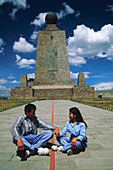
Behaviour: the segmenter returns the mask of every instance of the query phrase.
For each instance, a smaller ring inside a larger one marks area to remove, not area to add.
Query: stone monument
[[[85,82],[85,77],[83,73],[79,73],[78,78],[78,86],[85,86],[86,85]]]
[[[25,87],[23,86],[27,87],[27,78],[26,74],[22,74],[20,78],[20,87]]]
[[[82,98],[93,98],[95,95],[94,88],[89,86],[86,86],[85,82],[85,78],[83,73],[79,73],[78,80],[78,85],[76,86],[74,81],[71,81],[70,74],[69,64],[67,51],[66,38],[65,31],[63,30],[59,30],[56,25],[58,18],[57,20],[57,15],[54,13],[48,13],[46,16],[45,21],[46,19],[47,27],[43,30],[38,32],[37,54],[36,55],[35,77],[35,81],[30,83],[30,86],[27,86],[27,76],[24,74],[22,74],[19,87],[15,87],[15,89],[11,89],[11,98],[14,99],[61,99]]]
[[[70,74],[68,58],[67,51],[66,40],[65,31],[62,31],[60,30],[56,27],[57,17],[55,13],[50,13],[46,15],[46,23],[48,24],[45,30],[41,31],[38,32],[38,36],[37,51],[36,59],[35,78],[35,85],[70,85]]]

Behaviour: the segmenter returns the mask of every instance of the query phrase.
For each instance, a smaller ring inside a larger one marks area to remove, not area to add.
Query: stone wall
[[[19,87],[15,87],[15,89],[11,89],[11,99],[66,99],[83,98],[94,98],[95,96],[95,92],[94,88],[89,86],[90,85],[85,85],[85,79],[83,73],[80,73],[79,75],[78,82],[78,86],[75,85],[75,81],[73,80],[71,83],[71,85],[59,85],[61,86],[56,85],[53,85],[52,89],[50,84],[49,86],[48,84],[49,89],[47,89],[47,86],[34,86],[34,83],[32,82],[29,87],[25,86],[22,86],[26,84],[22,83],[26,81],[25,80],[21,79],[21,85]],[[24,78],[26,77],[22,75],[21,77],[25,77]],[[57,86],[59,87],[57,89]],[[23,80],[23,82],[22,81]]]
[[[73,93],[72,97],[73,99],[76,98],[94,98],[95,96],[95,92],[94,87],[90,87],[89,85],[87,86],[82,86],[84,87],[80,86],[77,86],[73,88]]]
[[[83,87],[78,86],[74,87],[70,89],[62,89],[64,88],[60,89],[33,89],[29,87],[16,87],[15,89],[11,89],[11,99],[66,99],[83,98],[94,98],[95,96],[95,92],[93,87],[86,86],[84,87]]]
[[[15,87],[15,89],[11,89],[11,99],[32,99],[33,95],[33,91],[32,88],[28,87]]]
[[[34,94],[33,98],[36,99],[70,99],[72,95],[72,89],[34,89]]]

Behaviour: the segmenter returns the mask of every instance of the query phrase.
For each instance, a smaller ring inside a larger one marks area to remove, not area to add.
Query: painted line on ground
[[[55,170],[55,155],[54,150],[53,152],[51,148],[50,151],[50,170]],[[54,103],[52,99],[52,118],[51,123],[54,127]],[[54,143],[54,135],[52,139],[51,138],[51,143],[55,144]]]

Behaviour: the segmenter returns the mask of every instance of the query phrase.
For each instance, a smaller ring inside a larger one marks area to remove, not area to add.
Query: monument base
[[[34,98],[37,99],[70,99],[72,95],[72,92],[73,86],[69,85],[50,85],[48,86],[34,86],[32,87],[34,92]]]
[[[31,87],[27,87],[23,86],[24,87],[15,87],[13,90],[12,88],[10,94],[11,92],[11,99],[32,99],[33,95],[33,91]]]
[[[66,99],[83,98],[94,98],[95,96],[95,92],[93,87],[87,86],[80,86],[64,85],[46,85],[44,86],[40,86],[24,87],[15,87],[15,89],[11,89],[11,99],[48,99]]]

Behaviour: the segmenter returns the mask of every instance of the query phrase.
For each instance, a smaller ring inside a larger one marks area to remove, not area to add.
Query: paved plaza
[[[84,118],[88,125],[87,133],[88,141],[88,146],[85,152],[80,153],[75,155],[69,156],[63,153],[59,154],[60,153],[55,152],[55,170],[75,170],[73,169],[80,170],[113,170],[113,112],[77,103],[67,100],[54,100],[54,124],[61,130],[63,129],[64,125],[68,120],[68,109],[74,106],[79,108]],[[50,162],[50,156],[39,156],[37,155],[29,157],[26,161],[20,161],[20,158],[16,156],[16,146],[12,142],[12,137],[10,132],[12,125],[18,117],[24,113],[24,106],[20,106],[6,111],[0,112],[0,170],[37,170],[35,169],[42,170],[49,170]],[[37,107],[36,115],[45,121],[51,124],[52,104],[52,100],[45,100],[33,102]],[[55,143],[58,144],[56,140],[55,138]],[[38,131],[41,132],[41,130]]]

